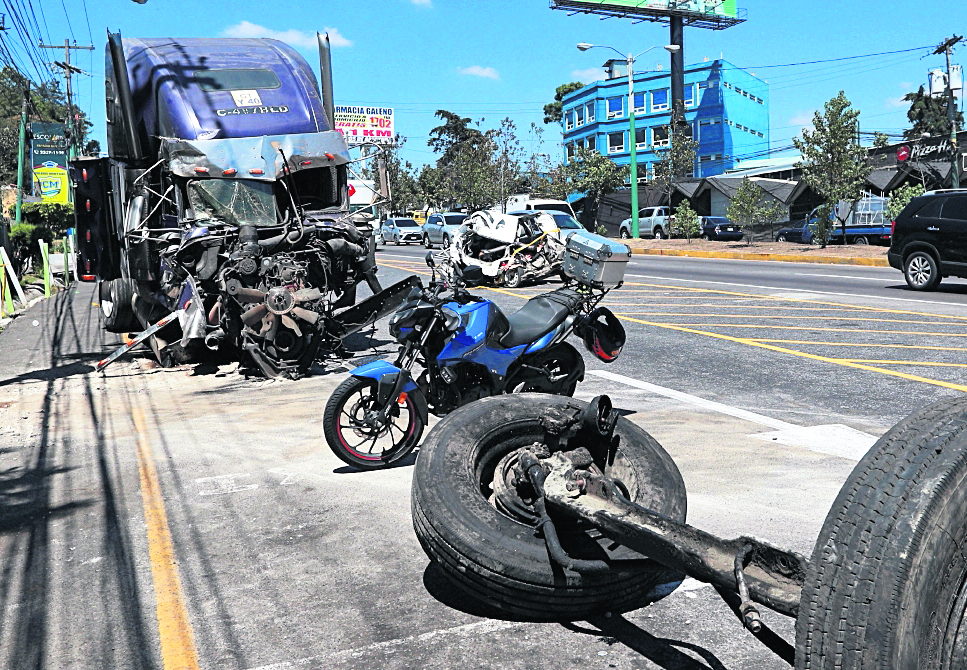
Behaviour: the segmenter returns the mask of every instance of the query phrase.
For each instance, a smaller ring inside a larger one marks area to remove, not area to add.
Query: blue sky
[[[317,71],[314,31],[329,31],[333,42],[335,104],[392,106],[397,110],[396,131],[408,138],[403,157],[418,165],[436,160],[426,143],[437,109],[446,109],[495,127],[503,117],[513,118],[524,141],[531,121],[545,127],[545,152],[560,141],[560,126],[542,124],[542,108],[560,83],[589,77],[611,54],[602,48],[580,53],[575,47],[578,42],[611,45],[626,53],[668,43],[667,26],[551,11],[547,0],[397,0],[329,2],[187,2],[171,0],[42,0],[34,5],[42,39],[60,45],[66,37],[97,47],[95,53],[75,52],[73,62],[96,76],[74,80],[80,103],[95,123],[95,137],[104,142],[103,53],[108,27],[128,37],[194,37],[232,35],[279,37],[299,50]],[[738,0],[748,13],[748,22],[723,31],[685,29],[685,64],[721,56],[770,82],[770,120],[773,149],[785,146],[823,103],[842,89],[861,113],[861,129],[900,132],[907,125],[902,95],[924,83],[927,70],[944,64],[926,48],[907,53],[796,67],[771,66],[931,46],[967,26],[967,9],[957,1],[921,0],[913,18],[908,2],[866,2]],[[658,48],[638,62],[637,69],[652,69],[659,61],[667,69],[667,53]],[[10,30],[3,37],[9,44],[17,36]]]

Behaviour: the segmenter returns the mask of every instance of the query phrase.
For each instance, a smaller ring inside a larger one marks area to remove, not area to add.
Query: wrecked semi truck
[[[162,364],[200,360],[208,350],[225,350],[269,376],[299,376],[325,348],[339,349],[343,336],[395,308],[394,297],[379,293],[369,222],[351,219],[347,179],[348,146],[334,126],[328,38],[319,36],[322,87],[304,59],[286,44],[272,39],[123,39],[110,33],[106,53],[107,158],[81,158],[72,162],[81,274],[99,280],[99,298],[105,329],[114,332],[140,331],[176,311],[178,318],[148,340]],[[365,279],[375,296],[355,307],[357,285]]]

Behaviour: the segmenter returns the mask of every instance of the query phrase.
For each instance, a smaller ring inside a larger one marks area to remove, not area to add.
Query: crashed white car
[[[453,241],[454,260],[462,266],[475,265],[481,267],[484,275],[491,283],[513,288],[527,281],[535,281],[559,271],[564,256],[564,246],[557,223],[549,213],[540,211],[525,213],[506,214],[485,210],[470,215],[456,232]]]

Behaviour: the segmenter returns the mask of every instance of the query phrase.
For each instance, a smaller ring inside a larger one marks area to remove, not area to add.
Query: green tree
[[[397,133],[395,146],[382,149],[386,168],[387,180],[389,185],[390,199],[387,206],[391,212],[401,212],[422,206],[423,202],[417,182],[413,165],[408,161],[403,161],[400,156],[400,152],[407,139]],[[381,181],[378,169],[370,170],[376,182],[377,191],[381,191]]]
[[[623,186],[628,176],[629,170],[628,166],[620,166],[596,151],[581,148],[574,157],[560,168],[551,183],[550,194],[556,198],[564,200],[570,193],[581,192],[585,193],[584,222],[585,226],[593,229],[598,208],[602,198]]]
[[[472,124],[472,120],[446,110],[439,110],[434,114],[445,123],[432,129],[429,135],[428,145],[434,152],[442,154],[437,162],[438,167],[452,163],[461,151],[478,147],[485,139],[484,134]]]
[[[917,91],[906,94],[903,99],[911,104],[907,112],[908,119],[913,126],[903,132],[903,138],[909,140],[919,140],[925,133],[935,137],[939,136],[948,137],[950,132],[950,124],[947,117],[948,99],[947,95],[934,97],[927,94],[922,84]],[[955,116],[959,127],[963,127],[964,118],[962,112],[955,110]]]
[[[665,127],[666,132],[670,135],[670,144],[665,148],[657,149],[655,153],[660,159],[654,163],[654,181],[664,193],[667,200],[670,204],[674,182],[686,176],[691,177],[694,172],[696,153],[699,143],[693,139],[685,126],[680,125],[676,127],[670,126]]]
[[[697,213],[692,209],[688,200],[683,200],[675,210],[674,228],[677,234],[685,237],[690,245],[691,238],[697,235],[701,229]]]
[[[920,184],[907,184],[893,191],[890,196],[887,206],[887,214],[890,220],[894,221],[900,213],[912,199],[924,194],[924,187]]]
[[[770,224],[770,240],[772,236],[772,227],[774,223],[784,218],[786,211],[782,204],[770,197],[748,177],[744,177],[739,187],[731,199],[726,211],[727,218],[733,222],[746,226],[749,230],[749,243],[752,244],[753,236],[752,228],[756,225],[766,223]]]
[[[803,177],[816,192],[821,195],[842,226],[844,241],[846,224],[855,202],[861,198],[866,179],[872,170],[867,151],[858,141],[859,111],[854,108],[841,90],[838,95],[825,103],[823,113],[817,111],[814,115],[812,131],[804,128],[801,138],[793,138],[794,147],[802,153],[802,160],[796,163],[796,167],[802,170]],[[822,247],[828,242],[828,235],[822,238]]]
[[[562,106],[562,102],[564,97],[569,94],[584,87],[585,84],[578,82],[570,82],[557,87],[555,94],[554,101],[545,105],[543,109],[544,113],[543,124],[556,123],[560,123],[563,117]]]

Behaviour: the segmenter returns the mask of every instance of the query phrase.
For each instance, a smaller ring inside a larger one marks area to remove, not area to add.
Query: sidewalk
[[[706,241],[700,239],[689,241],[681,239],[664,240],[640,239],[638,240],[621,240],[630,247],[633,254],[689,257],[791,262],[889,267],[886,255],[888,247],[868,245],[831,245],[823,249],[816,246],[777,242],[758,242],[754,247],[741,242]]]

